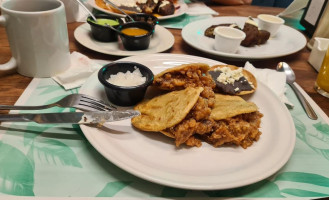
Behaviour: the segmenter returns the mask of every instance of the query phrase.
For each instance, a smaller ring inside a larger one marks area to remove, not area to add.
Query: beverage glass
[[[317,92],[324,96],[329,98],[329,48],[328,48],[325,56],[322,63],[320,70],[318,74],[314,88]]]
[[[12,0],[8,1],[4,1],[1,5],[0,25],[5,27],[12,54],[12,57],[8,63],[0,65],[0,71],[12,70],[16,68],[17,72],[24,76],[33,77],[51,77],[66,70],[70,65],[70,59],[69,44],[64,4],[58,0]]]

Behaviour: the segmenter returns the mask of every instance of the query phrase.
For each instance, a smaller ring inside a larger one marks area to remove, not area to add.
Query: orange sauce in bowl
[[[121,30],[121,32],[127,35],[132,36],[140,36],[145,35],[149,33],[150,32],[144,29],[133,27],[131,28],[126,28]]]

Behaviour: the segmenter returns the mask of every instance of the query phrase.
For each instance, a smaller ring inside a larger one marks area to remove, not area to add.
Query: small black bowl
[[[148,33],[144,35],[138,36],[132,36],[124,34],[123,33],[119,34],[121,40],[123,45],[126,50],[143,50],[148,48],[150,43],[151,37],[152,36],[154,32],[154,26],[146,22],[140,22],[134,21],[136,22],[128,22],[119,26],[118,30],[122,32],[123,29],[128,28],[139,28],[144,29],[149,32]]]
[[[103,42],[110,42],[117,41],[118,39],[118,33],[112,30],[108,27],[104,26],[105,25],[96,24],[91,16],[90,15],[87,19],[87,21],[91,28],[91,32],[94,39]],[[123,24],[123,20],[121,18],[113,16],[111,16],[103,14],[98,14],[100,15],[95,15],[96,19],[107,19],[116,20],[120,23],[117,25],[111,26],[116,29],[122,24]]]
[[[121,106],[133,106],[139,102],[143,99],[146,92],[148,86],[153,82],[154,76],[151,70],[147,67],[141,64],[133,62],[114,62],[109,64],[108,64],[101,68],[98,73],[98,77],[99,81],[103,84],[108,100],[114,104]],[[146,82],[140,85],[134,86],[120,86],[112,84],[107,81],[111,75],[115,75],[120,72],[125,73],[128,71],[133,72],[136,66],[139,69],[143,77],[146,77]]]
[[[136,13],[134,14],[130,14],[128,15],[136,21],[140,21],[149,23],[149,24],[153,25],[154,28],[159,22],[157,17],[153,15],[144,13]],[[127,16],[123,19],[125,19],[125,22],[131,22],[131,19]]]

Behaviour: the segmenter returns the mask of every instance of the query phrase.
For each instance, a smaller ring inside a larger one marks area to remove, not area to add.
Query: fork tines
[[[105,102],[101,100],[96,99],[93,97],[86,95],[83,94],[81,97],[82,97],[79,103],[79,105],[89,107],[97,110],[106,111],[110,111],[114,109],[116,109],[117,108],[112,105],[108,104]]]

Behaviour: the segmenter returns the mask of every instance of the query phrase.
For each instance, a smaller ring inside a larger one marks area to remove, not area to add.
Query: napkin
[[[286,88],[286,76],[284,72],[279,72],[275,70],[269,69],[258,69],[253,66],[250,62],[246,62],[244,68],[253,74],[257,80],[258,81],[260,81],[266,85],[278,96],[281,101],[282,102],[291,107],[295,106],[288,100],[289,99],[285,96]]]
[[[67,90],[71,89],[76,88],[82,85],[89,76],[94,72],[100,69],[102,66],[94,61],[90,59],[86,56],[80,53],[76,52],[72,52],[70,56],[71,65],[68,70],[65,71],[52,77],[57,83],[61,85]]]

